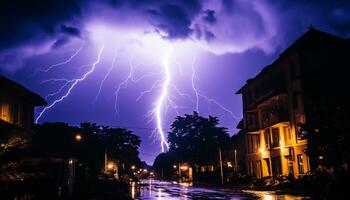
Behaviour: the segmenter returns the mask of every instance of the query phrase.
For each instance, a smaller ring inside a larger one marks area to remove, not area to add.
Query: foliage
[[[83,123],[78,127],[70,126],[64,123],[45,123],[45,124],[35,126],[35,134],[33,138],[33,153],[41,156],[52,157],[69,158],[74,157],[84,163],[95,173],[99,173],[103,167],[104,163],[104,155],[107,151],[109,160],[113,160],[122,164],[132,163],[136,165],[140,163],[138,148],[139,148],[141,141],[139,137],[133,134],[133,132],[129,130],[120,128],[112,128],[89,123]],[[76,140],[75,136],[78,134],[81,135],[82,140]]]
[[[343,108],[339,107],[335,107],[328,106],[325,110],[319,107],[313,111],[314,118],[307,123],[300,126],[299,133],[308,141],[306,153],[311,157],[314,167],[319,164],[328,167],[334,167],[336,171],[339,168],[344,164],[349,165],[350,157],[350,137],[349,133],[350,129],[350,126],[346,110],[350,110]]]
[[[168,139],[170,146],[170,152],[173,152],[182,162],[186,162],[198,164],[212,164],[216,163],[219,148],[225,149],[229,140],[229,136],[226,129],[222,127],[218,127],[219,121],[217,117],[210,116],[207,118],[201,116],[196,112],[192,112],[194,113],[190,115],[180,116],[176,117],[176,120],[172,123],[170,133],[169,131]]]

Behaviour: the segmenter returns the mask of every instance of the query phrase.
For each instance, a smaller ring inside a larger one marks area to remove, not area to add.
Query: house
[[[46,106],[46,101],[36,94],[17,83],[4,77],[0,75],[0,138],[1,148],[0,155],[4,155],[12,149],[10,148],[20,148],[26,144],[30,138],[31,133],[32,133],[34,117],[34,106]]]
[[[317,120],[322,122],[321,115],[315,116],[313,111],[317,106],[327,109],[327,102],[344,102],[344,106],[348,100],[344,91],[348,91],[345,82],[347,75],[346,71],[349,66],[347,56],[348,44],[347,40],[315,29],[311,28],[292,44],[271,64],[265,68],[253,78],[248,80],[244,86],[238,90],[237,94],[242,94],[243,106],[243,129],[245,136],[245,145],[246,149],[245,160],[248,174],[257,178],[286,176],[291,174],[297,177],[307,174],[314,167],[306,151],[308,141],[304,138],[301,129],[301,125]]]

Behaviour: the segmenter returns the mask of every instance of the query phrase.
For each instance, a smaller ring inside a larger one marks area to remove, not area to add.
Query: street
[[[131,190],[131,194],[132,198],[142,200],[156,200],[189,199],[224,199],[241,200],[252,199],[275,200],[294,200],[309,199],[304,197],[289,195],[278,195],[271,192],[261,192],[245,191],[230,189],[223,189],[207,188],[195,186],[191,186],[184,184],[179,184],[175,183],[165,182],[154,180],[143,180],[138,186],[134,185]]]

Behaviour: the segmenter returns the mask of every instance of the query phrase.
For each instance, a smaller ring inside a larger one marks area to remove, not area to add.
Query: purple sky
[[[106,125],[128,127],[142,138],[141,158],[151,164],[156,155],[161,152],[161,138],[158,132],[151,133],[157,126],[157,108],[161,117],[162,129],[167,132],[170,124],[178,114],[190,113],[198,108],[199,114],[218,116],[222,126],[229,127],[230,136],[236,132],[235,127],[242,114],[241,97],[234,94],[245,82],[278,57],[279,53],[311,26],[344,37],[350,37],[350,3],[345,1],[303,0],[292,1],[230,0],[106,0],[100,1],[36,0],[0,2],[0,73],[22,84],[45,97],[50,105],[56,100],[63,99],[45,111],[39,119],[39,124],[48,121],[61,121],[73,124],[88,121]],[[37,118],[44,108],[38,108],[36,114]],[[70,88],[70,94],[66,95]]]

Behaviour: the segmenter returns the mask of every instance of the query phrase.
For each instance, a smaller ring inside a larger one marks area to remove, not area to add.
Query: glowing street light
[[[178,167],[175,165],[173,165],[173,168],[176,169]]]
[[[188,170],[188,166],[184,165],[179,168],[182,170]]]
[[[82,136],[80,134],[76,134],[75,136],[75,140],[79,142],[82,140]]]
[[[111,170],[114,168],[114,164],[112,163],[108,163],[107,167],[110,171]]]
[[[131,167],[132,170],[135,170],[136,167],[133,165]]]

